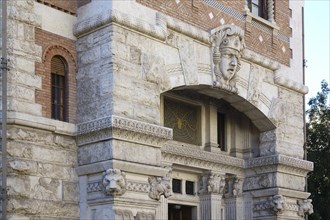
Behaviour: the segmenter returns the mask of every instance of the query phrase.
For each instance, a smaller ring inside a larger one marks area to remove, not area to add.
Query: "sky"
[[[312,97],[316,96],[317,92],[321,90],[321,86],[320,86],[322,79],[325,79],[329,84],[330,80],[330,37],[329,33],[330,27],[330,0],[305,0],[305,5],[304,10],[305,14],[304,18],[305,24],[305,58],[307,61],[305,71],[305,83],[309,88],[309,92],[306,96],[306,103]],[[330,105],[330,96],[328,102]]]

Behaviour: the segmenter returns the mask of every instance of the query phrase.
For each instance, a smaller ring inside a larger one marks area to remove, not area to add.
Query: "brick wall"
[[[91,2],[91,0],[77,0],[77,8],[78,8]]]
[[[291,57],[291,51],[288,42],[284,41],[277,36],[273,34],[271,29],[267,28],[262,23],[258,26],[264,26],[263,28],[258,28],[250,23],[236,18],[220,10],[205,3],[201,0],[165,0],[161,1],[157,0],[135,0],[139,3],[146,6],[183,21],[202,29],[208,31],[224,24],[234,24],[239,26],[246,31],[246,42],[247,48],[277,61],[285,65],[288,65]],[[280,32],[288,37],[291,37],[291,29],[289,25],[290,12],[288,0],[283,0],[279,1],[275,1],[275,15],[276,25],[280,28]],[[243,16],[245,5],[245,0],[215,0],[223,5],[231,8]],[[268,32],[264,29],[269,29]]]
[[[52,7],[70,14],[74,15],[76,14],[77,6],[77,1],[75,0],[37,0],[37,2],[44,4],[48,6]],[[77,0],[79,1],[81,0]]]
[[[68,122],[75,123],[76,119],[76,62],[75,41],[62,37],[40,29],[36,28],[36,32],[35,34],[36,40],[36,44],[42,46],[43,55],[42,59],[42,63],[36,63],[36,74],[42,76],[42,90],[36,90],[36,102],[42,105],[42,114],[44,117],[51,118],[51,60],[53,56],[58,55],[64,58],[68,65],[68,74],[66,77],[66,90],[68,91],[66,99],[68,107],[66,114],[67,114]]]

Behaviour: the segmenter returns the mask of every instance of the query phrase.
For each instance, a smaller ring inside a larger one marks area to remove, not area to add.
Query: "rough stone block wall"
[[[35,33],[36,44],[42,46],[43,57],[41,63],[36,63],[36,74],[42,78],[42,89],[36,90],[36,102],[42,106],[42,114],[44,117],[51,118],[51,102],[50,104],[51,96],[51,69],[50,63],[53,56],[58,55],[62,56],[66,61],[68,65],[68,74],[66,80],[66,85],[68,93],[66,99],[68,107],[68,111],[66,112],[68,120],[68,122],[74,123],[76,120],[76,60],[75,41],[71,40],[49,32],[36,28]]]
[[[48,6],[52,7],[70,14],[74,15],[76,14],[77,6],[77,1],[73,0],[37,0],[37,2],[39,2]]]
[[[8,130],[8,190],[8,204],[7,211],[11,219],[72,219],[77,219],[79,216],[78,203],[79,199],[78,192],[77,176],[75,172],[75,167],[77,162],[75,138],[69,136],[57,134],[50,131],[35,128],[20,126],[10,126]]]
[[[107,27],[97,32],[94,32],[77,40],[77,51],[78,57],[77,59],[79,68],[77,75],[78,83],[77,88],[77,92],[79,95],[77,101],[78,109],[77,107],[78,123],[108,116],[112,114],[112,102],[113,84],[112,69],[113,65],[112,61],[111,40],[113,37],[113,33],[111,27]]]

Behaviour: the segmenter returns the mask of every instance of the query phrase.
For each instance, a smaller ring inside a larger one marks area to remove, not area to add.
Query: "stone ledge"
[[[221,154],[222,153],[208,152],[203,150],[197,149],[195,149],[191,147],[172,143],[173,144],[167,144],[160,150],[162,150],[162,154],[171,154],[180,157],[186,157],[192,160],[198,160],[205,161],[205,163],[214,163],[221,164],[233,167],[239,168],[239,169],[244,167],[244,160],[238,158],[225,155]]]
[[[283,155],[271,155],[273,156],[268,156],[256,158],[249,159],[245,161],[245,168],[252,168],[265,166],[272,165],[282,165],[296,168],[301,169],[307,171],[312,171],[313,169],[313,162],[308,161]]]
[[[39,116],[36,116],[28,114],[16,112],[8,112],[8,116],[7,123],[9,124],[16,125],[20,125],[28,127],[33,128],[49,131],[59,134],[74,136],[76,135],[76,131],[75,124],[70,123],[56,120]],[[0,118],[2,118],[2,114],[0,112]]]
[[[302,84],[292,80],[286,77],[275,75],[274,80],[276,84],[287,88],[302,94],[307,94],[309,89],[308,88],[308,87]]]
[[[131,119],[113,115],[111,116],[83,123],[77,125],[77,132],[78,136],[102,130],[111,128],[115,128],[144,134],[161,138],[168,139],[173,139],[173,134],[172,129],[164,127],[157,125],[147,123]]]
[[[109,160],[107,161],[106,161],[90,164],[77,167],[76,170],[78,176],[88,175],[90,174],[101,173],[108,169],[113,168],[119,169],[125,172],[128,172],[140,174],[151,176],[161,176],[165,175],[168,171],[168,169],[160,167],[141,164],[136,163],[132,162],[115,160]]]

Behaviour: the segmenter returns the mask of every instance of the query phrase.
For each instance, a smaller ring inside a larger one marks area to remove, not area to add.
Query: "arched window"
[[[66,82],[67,66],[65,61],[62,57],[58,56],[54,56],[51,61],[51,116],[52,118],[58,120],[65,121],[67,120],[66,115]]]

